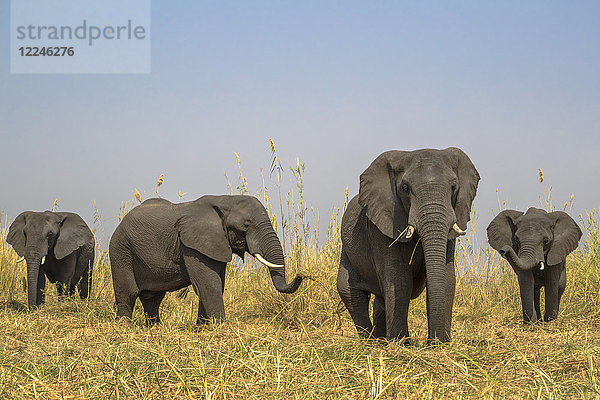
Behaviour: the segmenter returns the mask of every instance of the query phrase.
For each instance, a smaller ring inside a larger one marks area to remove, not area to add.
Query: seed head
[[[544,180],[543,172],[541,168],[538,168],[539,176],[539,180],[541,184]]]
[[[134,195],[137,200],[141,203],[143,200],[141,195],[137,189],[135,189]]]
[[[271,151],[274,152],[275,152],[275,148],[274,141],[271,139],[269,139],[269,143]]]
[[[163,179],[164,175],[162,174],[161,174],[158,179],[157,182],[157,187],[160,187],[163,183]]]

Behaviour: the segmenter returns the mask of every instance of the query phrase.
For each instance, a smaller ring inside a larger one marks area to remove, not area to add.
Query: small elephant
[[[89,297],[91,284],[95,242],[93,235],[88,226],[78,214],[67,212],[39,212],[25,211],[18,216],[10,226],[6,241],[12,245],[17,254],[27,261],[28,309],[38,308],[45,300],[45,275],[51,283],[57,283],[58,295],[73,294],[77,285],[81,299]]]
[[[450,340],[453,301],[455,289],[455,270],[454,259],[455,239],[460,235],[464,235],[480,177],[468,156],[458,148],[448,148],[444,150],[427,149],[412,151],[389,151],[382,154],[361,174],[359,194],[350,201],[342,219],[341,231],[342,251],[337,279],[337,289],[361,337],[400,339],[409,337],[407,319],[410,299],[417,298],[427,286],[428,339],[446,342]],[[371,321],[369,317],[369,303],[371,295],[375,296]]]
[[[167,291],[175,291],[191,284],[199,299],[197,323],[201,324],[210,320],[221,321],[225,315],[223,299],[226,266],[234,253],[243,258],[246,251],[268,267],[273,284],[278,291],[291,294],[297,290],[304,278],[298,274],[290,284],[286,283],[284,256],[282,247],[264,207],[259,200],[252,196],[228,195],[223,196],[204,196],[194,201],[176,204],[163,199],[149,199],[133,209],[124,217],[111,238],[109,250],[118,317],[131,318],[136,298],[140,298],[149,324],[159,322],[159,306]]]
[[[582,235],[582,231],[573,219],[566,212],[558,211],[548,213],[544,210],[531,207],[525,213],[514,210],[505,210],[499,213],[491,222],[487,228],[487,233],[489,244],[500,253],[502,257],[506,258],[517,275],[520,289],[523,317],[525,323],[535,322],[541,319],[540,302],[540,288],[545,287],[545,308],[544,321],[549,321],[557,318],[561,298],[566,286],[566,258],[568,254],[575,250]]]

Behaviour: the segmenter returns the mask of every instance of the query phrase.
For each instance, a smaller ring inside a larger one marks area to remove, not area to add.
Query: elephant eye
[[[543,244],[546,245],[548,245],[550,243],[550,239],[547,237],[546,236],[543,240]]]
[[[407,182],[402,182],[400,186],[400,190],[405,193],[408,194],[410,192],[410,188]]]
[[[50,238],[54,235],[53,234],[50,230],[50,232],[48,232],[47,237]]]

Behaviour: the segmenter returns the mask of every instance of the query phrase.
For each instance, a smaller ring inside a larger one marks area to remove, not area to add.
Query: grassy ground
[[[257,267],[251,258],[229,265],[225,294],[227,322],[198,329],[194,325],[198,298],[191,292],[184,300],[168,293],[161,308],[162,325],[147,329],[138,303],[132,324],[115,322],[110,270],[106,254],[100,247],[95,268],[92,298],[87,301],[68,299],[60,301],[50,286],[47,303],[36,312],[26,312],[25,265],[16,263],[17,255],[5,244],[6,224],[0,225],[0,398],[101,398],[105,399],[160,398],[220,399],[269,398],[279,399],[330,398],[578,398],[600,398],[600,223],[598,212],[583,217],[585,239],[568,260],[568,282],[558,321],[530,326],[522,326],[515,274],[491,252],[477,250],[473,236],[461,239],[458,249],[458,279],[453,319],[452,343],[428,348],[425,344],[427,322],[423,295],[411,304],[409,326],[415,339],[412,347],[394,343],[368,343],[358,340],[347,312],[342,309],[334,286],[340,247],[338,231],[341,211],[334,210],[324,243],[319,245],[306,222],[306,208],[302,195],[302,165],[297,166],[298,193],[293,201],[288,195],[288,218],[273,217],[285,234],[289,268],[313,276],[293,295],[278,294],[271,285],[266,269]],[[269,199],[262,197],[272,213]]]

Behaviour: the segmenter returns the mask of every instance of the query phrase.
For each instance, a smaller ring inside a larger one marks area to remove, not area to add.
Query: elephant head
[[[551,266],[558,264],[564,260],[568,254],[575,250],[582,235],[580,228],[572,218],[564,212],[560,211],[548,213],[543,210],[531,207],[525,213],[514,210],[505,210],[499,213],[492,221],[487,228],[488,240],[491,246],[507,259],[512,266],[521,270],[530,270],[538,266],[543,270],[546,264]]]
[[[183,244],[187,247],[192,248],[215,260],[228,263],[234,253],[243,258],[245,251],[252,255],[269,268],[270,275],[275,288],[281,293],[292,293],[296,291],[304,278],[298,274],[289,285],[286,280],[283,249],[264,207],[259,200],[251,196],[205,196],[195,202],[193,208],[176,222],[176,228]]]
[[[11,225],[6,239],[13,247],[19,256],[25,258],[27,266],[28,305],[31,310],[43,303],[43,292],[45,280],[43,268],[46,258],[62,259],[93,239],[92,233],[78,214],[64,212],[35,212],[27,211],[20,214]]]
[[[449,273],[446,266],[448,240],[464,234],[470,217],[471,204],[475,196],[480,177],[472,162],[464,152],[457,148],[448,148],[444,150],[425,149],[410,152],[400,151],[388,151],[376,158],[360,177],[359,205],[366,208],[366,215],[383,234],[396,241],[405,242],[420,238],[424,252],[426,268],[427,295],[429,304],[428,317],[429,337],[449,341],[449,334],[446,330],[447,304],[452,298]]]

